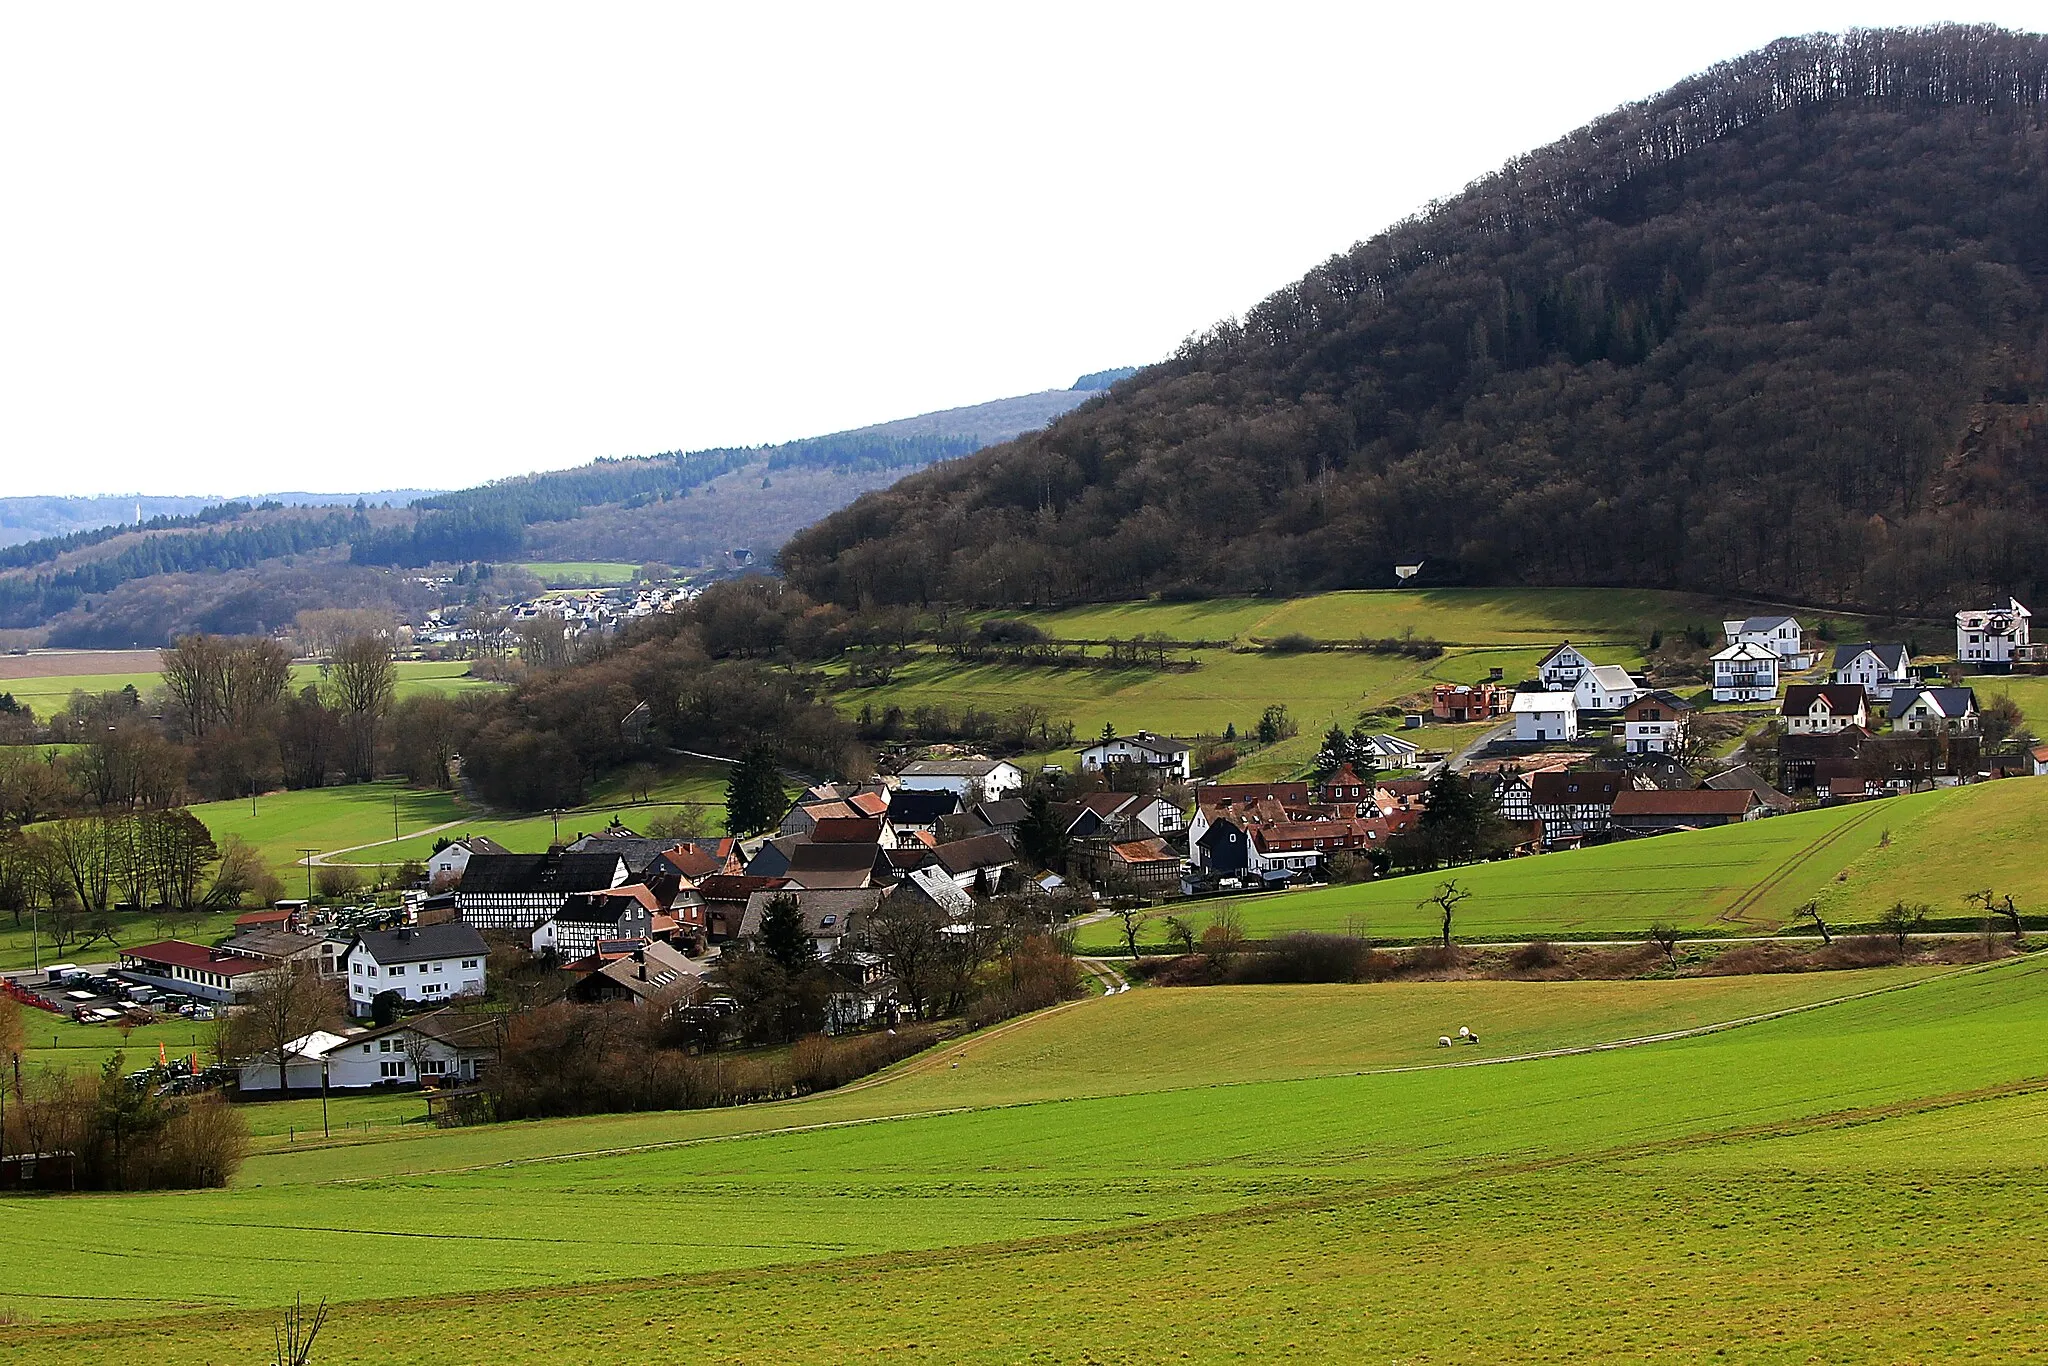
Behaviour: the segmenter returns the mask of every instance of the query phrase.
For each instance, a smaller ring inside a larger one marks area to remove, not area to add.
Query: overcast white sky
[[[1406,213],[1606,110],[1785,33],[1952,18],[2040,27],[2042,2],[1654,5],[1239,4],[1223,5],[276,5],[12,5],[0,25],[0,493],[340,491],[462,484],[604,456],[785,439],[1070,383],[1081,371],[1148,361]]]

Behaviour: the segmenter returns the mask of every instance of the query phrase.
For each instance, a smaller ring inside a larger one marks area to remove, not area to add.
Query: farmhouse
[[[863,919],[874,912],[885,894],[882,888],[842,890],[809,890],[793,889],[759,892],[749,898],[740,931],[742,939],[759,937],[761,922],[771,904],[783,897],[794,898],[816,955],[823,961],[839,956],[843,948],[850,947],[861,930]]]
[[[1568,691],[1517,692],[1512,707],[1515,723],[1514,740],[1522,742],[1569,741],[1578,737],[1578,709],[1575,694]]]
[[[1536,819],[1542,820],[1546,839],[1554,842],[1606,829],[1610,825],[1616,796],[1625,791],[1652,788],[1654,784],[1620,771],[1556,770],[1536,773],[1530,777],[1531,801]]]
[[[1864,643],[1837,646],[1829,679],[1834,684],[1861,686],[1872,701],[1889,701],[1895,688],[1909,686],[1912,681],[1909,651],[1905,645],[1893,643]]]
[[[1615,828],[1647,832],[1705,828],[1751,820],[1770,813],[1760,794],[1744,786],[1731,789],[1702,788],[1693,790],[1627,790],[1616,793],[1610,813]]]
[[[1008,761],[974,758],[959,760],[918,760],[906,765],[898,776],[899,791],[949,791],[964,804],[974,801],[999,799],[1025,787],[1025,774]]]
[[[1746,640],[1731,644],[1712,657],[1713,674],[1712,697],[1717,702],[1734,702],[1772,700],[1778,695],[1780,656],[1765,644]]]
[[[939,845],[933,852],[933,860],[961,889],[976,895],[993,895],[999,888],[1003,873],[1017,865],[1017,855],[1007,842],[995,835],[981,835]]]
[[[881,845],[873,842],[824,844],[812,843],[799,844],[790,851],[785,876],[792,887],[815,890],[832,889],[858,889],[892,881],[893,873]],[[756,865],[749,863],[749,873],[754,875]]]
[[[573,894],[556,913],[536,927],[529,940],[534,953],[552,952],[559,960],[573,960],[595,952],[599,943],[607,941],[644,942],[652,938],[655,914],[662,909],[655,894],[643,884],[629,884],[610,891]]]
[[[382,1028],[352,1035],[325,1055],[330,1087],[348,1089],[390,1086],[458,1084],[476,1080],[497,1057],[500,1021],[495,1017],[445,1009],[422,1014]]]
[[[1551,691],[1567,691],[1575,689],[1581,678],[1595,666],[1583,653],[1566,641],[1554,649],[1539,662],[1537,676],[1544,689]]]
[[[624,861],[615,853],[550,852],[546,854],[472,854],[455,894],[458,915],[464,923],[476,929],[505,929],[526,933],[558,910],[567,898],[574,893],[606,890],[623,884],[629,875]]]
[[[1787,734],[1829,734],[1849,729],[1867,729],[1869,725],[1867,701],[1863,687],[1858,684],[1828,684],[1824,685],[1792,685],[1787,688],[1779,714]]]
[[[1907,734],[1926,733],[1973,734],[1978,730],[1979,717],[1974,690],[1964,687],[1931,687],[1895,692],[1889,709],[1893,731]]]
[[[893,794],[888,810],[891,824],[897,833],[899,842],[917,834],[936,834],[940,820],[962,811],[960,797],[950,790],[926,790],[900,789]]]
[[[1624,707],[1621,714],[1621,732],[1625,753],[1634,755],[1677,754],[1683,749],[1690,731],[1694,709],[1689,702],[1676,694],[1665,690],[1657,690],[1640,695]]]
[[[1079,755],[1083,771],[1098,771],[1121,764],[1128,764],[1147,769],[1170,781],[1186,781],[1192,776],[1190,763],[1191,747],[1182,742],[1141,730],[1133,735],[1107,737],[1081,749]]]
[[[1810,667],[1813,661],[1804,648],[1802,627],[1796,619],[1781,615],[1762,615],[1740,620],[1723,621],[1726,645],[1755,644],[1768,649],[1780,659],[1784,669],[1796,671]]]
[[[1986,672],[2006,672],[2014,662],[2031,659],[2034,653],[2030,641],[2030,612],[2015,599],[2008,599],[2004,604],[1985,609],[1956,612],[1956,658],[1960,662]]]
[[[1796,805],[1793,799],[1768,782],[1747,764],[1736,766],[1706,779],[1704,786],[1721,790],[1747,789],[1754,792],[1770,811],[1781,813],[1793,809]]]
[[[389,991],[408,1004],[444,1004],[453,998],[481,995],[485,988],[487,945],[473,927],[456,921],[445,924],[358,933],[341,958],[347,979],[350,1014],[370,1015],[375,997]]]

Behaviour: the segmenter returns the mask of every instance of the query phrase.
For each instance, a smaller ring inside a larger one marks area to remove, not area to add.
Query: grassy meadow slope
[[[0,1256],[10,1361],[243,1360],[264,1350],[275,1306],[311,1283],[340,1303],[320,1359],[442,1363],[577,1352],[585,1359],[1008,1361],[1018,1359],[1578,1359],[1672,1352],[1750,1361],[1961,1355],[1963,1334],[1929,1332],[1929,1312],[1968,1309],[1979,1344],[2024,1331],[2038,1316],[2048,1255],[2028,1233],[2029,1140],[2048,1137],[2044,965],[2027,961],[1963,972],[1600,987],[1614,999],[1535,984],[1474,984],[1468,993],[1422,997],[1403,987],[1136,993],[1086,1002],[907,1066],[879,1084],[775,1107],[451,1132],[263,1156],[229,1192],[23,1201]],[[1556,1015],[1526,1039],[1615,1034],[1833,997],[1837,1003],[1696,1038],[1528,1061],[1373,1072],[1465,1014]],[[982,1106],[978,1088],[1083,1092],[1081,1098]],[[1275,1024],[1265,1057],[1236,1045],[1250,1020],[1241,996]],[[1104,1096],[1126,1055],[1143,1090]]]
[[[1833,923],[1868,924],[1895,901],[1927,902],[1937,916],[1965,916],[1962,895],[1990,885],[2036,914],[2048,899],[2048,876],[2038,852],[2048,845],[2048,779],[2024,778],[1808,811],[1737,825],[1361,884],[1246,898],[1233,902],[1248,932],[1260,938],[1297,930],[1366,934],[1379,939],[1425,939],[1438,931],[1435,909],[1416,905],[1447,876],[1474,894],[1459,910],[1455,933],[1467,938],[1639,937],[1658,920],[1698,933],[1767,934],[1785,925],[1798,906],[1812,898]],[[1112,921],[1086,926],[1081,944],[1099,951],[1121,951],[1121,932]],[[1163,946],[1165,909],[1140,943]],[[1214,906],[1180,912],[1200,930]]]

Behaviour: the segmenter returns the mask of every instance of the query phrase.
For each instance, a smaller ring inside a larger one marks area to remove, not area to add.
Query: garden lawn
[[[2025,778],[1820,809],[1730,826],[1350,885],[1159,909],[1140,938],[1142,946],[1165,947],[1164,916],[1177,913],[1200,931],[1219,904],[1233,904],[1249,934],[1261,939],[1299,930],[1361,934],[1386,941],[1432,938],[1440,929],[1436,909],[1419,904],[1446,878],[1473,894],[1457,912],[1453,935],[1461,939],[1638,938],[1659,920],[1693,933],[1766,934],[1785,926],[1800,905],[1813,898],[1836,924],[1871,924],[1894,900],[1926,901],[1939,916],[1962,915],[1964,893],[1989,885],[2037,913],[2048,899],[2048,868],[2037,852],[2048,845],[2048,779]],[[1115,954],[1124,948],[1120,923],[1107,919],[1083,927],[1082,949]]]
[[[1587,1360],[1673,1355],[1735,1361],[1925,1359],[2031,1346],[2048,1276],[2033,1210],[2047,1121],[2048,965],[2023,962],[1949,974],[1741,1028],[1652,1045],[1493,1065],[1172,1086],[1133,1094],[915,1112],[880,1122],[829,1123],[947,1098],[929,1069],[856,1091],[745,1111],[507,1127],[265,1155],[228,1192],[27,1200],[12,1208],[0,1273],[12,1325],[0,1329],[10,1362],[196,1362],[260,1357],[278,1306],[312,1283],[339,1303],[318,1354],[323,1361],[468,1362],[495,1358],[1002,1361],[1041,1359]],[[1335,1035],[1412,1029],[1414,1017],[1299,1025],[1320,1003],[1275,998],[1276,1052],[1355,1065]],[[988,1042],[1019,1080],[1053,1081],[1066,1062],[1029,1063],[1029,1025]],[[1134,1032],[1135,1055],[1184,1077],[1149,1025]],[[1131,1006],[1125,994],[1046,1018],[1054,1054],[1070,1016]],[[1828,975],[1843,994],[1899,983],[1897,973]],[[1491,983],[1509,1005],[1550,988]],[[1347,989],[1366,1000],[1399,1000],[1408,986]],[[1074,1069],[1083,1088],[1107,1061],[1090,1053]],[[629,1123],[667,1147],[620,1145]],[[520,1162],[541,1139],[561,1158]]]

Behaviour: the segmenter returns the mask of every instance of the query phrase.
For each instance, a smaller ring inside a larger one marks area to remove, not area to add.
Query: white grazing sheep
[[[1471,1032],[1469,1027],[1461,1026],[1458,1031],[1459,1037],[1462,1039],[1471,1037]]]
[[[1451,1046],[1452,1041],[1449,1036],[1440,1036],[1439,1041],[1439,1047],[1447,1047]]]

